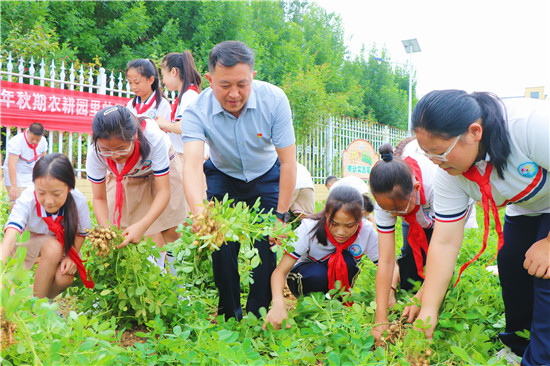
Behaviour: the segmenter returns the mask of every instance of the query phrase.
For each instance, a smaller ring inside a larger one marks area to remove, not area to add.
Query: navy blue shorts
[[[306,295],[313,292],[321,292],[325,293],[329,291],[328,284],[328,260],[321,262],[302,262],[295,265],[291,270],[287,277],[287,283],[291,292],[292,292],[295,297]],[[348,279],[351,288],[360,272],[358,265],[354,257],[345,249],[342,253],[346,262],[348,271]]]

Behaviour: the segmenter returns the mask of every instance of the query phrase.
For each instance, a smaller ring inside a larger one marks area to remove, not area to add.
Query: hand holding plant
[[[404,310],[402,314],[402,317],[407,317],[406,322],[408,323],[412,323],[417,317],[420,311],[422,299],[422,296],[423,288],[420,288],[420,289],[411,300],[412,303],[407,305]]]
[[[291,324],[287,321],[289,320],[288,313],[283,303],[274,303],[272,307],[267,314],[263,325],[262,330],[267,330],[267,324],[270,323],[275,331],[281,329],[282,324],[286,321],[286,329],[291,328]]]
[[[379,324],[375,324],[371,332],[375,340],[379,340],[384,334],[384,333],[389,331],[390,327],[388,322],[386,320],[386,322]]]
[[[131,243],[137,244],[143,240],[144,232],[145,234],[146,229],[143,224],[137,223],[131,225],[125,229],[121,235],[126,238],[121,244],[116,247],[117,250]]]
[[[425,333],[427,339],[432,339],[434,332],[436,324],[437,324],[438,316],[437,310],[434,312],[422,308],[414,324],[414,328]]]

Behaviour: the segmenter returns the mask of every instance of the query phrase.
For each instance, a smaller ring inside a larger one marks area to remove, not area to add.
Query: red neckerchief
[[[27,134],[29,130],[28,129],[23,133],[24,137],[24,138],[28,146],[28,147],[32,149],[34,153],[34,161],[36,161],[38,156],[37,150],[36,150],[38,146],[38,142],[37,144],[32,144],[28,141]]]
[[[479,253],[461,267],[457,280],[454,286],[456,286],[463,271],[472,263],[479,258],[486,248],[488,239],[490,220],[489,209],[491,209],[495,223],[495,227],[498,237],[498,242],[497,251],[491,260],[491,262],[495,259],[498,252],[504,244],[503,234],[497,206],[494,200],[490,183],[490,176],[493,166],[488,161],[485,173],[482,177],[475,164],[462,174],[465,178],[478,184],[482,197],[482,203],[484,214],[484,232],[482,248]]]
[[[408,243],[411,247],[413,253],[418,275],[422,278],[425,279],[423,264],[423,259],[421,249],[427,254],[428,250],[428,243],[426,235],[424,230],[418,222],[416,216],[421,206],[417,204],[413,211],[403,217],[404,220],[409,224],[409,228],[407,238]]]
[[[55,220],[55,222],[51,216],[47,216],[43,217],[41,215],[40,205],[37,199],[36,204],[38,216],[42,217],[47,225],[49,230],[53,233],[59,242],[63,249],[65,248],[64,228],[62,224],[63,216],[59,214]],[[72,245],[68,252],[69,258],[76,264],[79,275],[84,285],[88,288],[94,288],[95,285],[91,277],[89,277],[86,271],[82,260],[79,255],[76,251]],[[36,199],[36,193],[34,198]]]
[[[175,117],[177,110],[177,108],[181,99],[182,98],[177,98],[172,105],[171,118],[171,122],[174,123],[175,121]],[[193,84],[191,84],[186,91],[193,90],[197,92],[198,94],[198,90],[197,87]]]
[[[113,223],[117,224],[118,229],[120,229],[121,214],[124,197],[122,181],[125,175],[131,171],[140,159],[139,144],[139,139],[135,139],[134,144],[134,150],[131,156],[127,159],[121,172],[119,173],[116,162],[109,158],[106,159],[109,167],[113,174],[115,175],[116,179],[115,207],[113,217]],[[118,210],[118,218],[115,217]]]
[[[356,240],[362,226],[362,221],[360,221],[356,232],[347,240],[343,243],[339,243],[334,238],[329,229],[327,222],[325,222],[325,229],[328,241],[336,247],[336,251],[330,256],[328,263],[328,270],[327,274],[328,278],[328,284],[329,290],[334,289],[336,280],[340,281],[344,290],[350,292],[351,292],[349,282],[347,265],[343,256],[342,252],[350,247]],[[346,302],[345,306],[351,306],[354,302]]]
[[[156,97],[157,96],[153,93],[153,97],[147,104],[146,102],[142,103],[137,103],[137,100],[135,105],[136,106],[134,106],[138,115],[145,113],[151,107],[155,101]],[[140,99],[141,101],[141,96]]]
[[[411,169],[415,177],[416,181],[420,183],[420,188],[419,192],[420,198],[420,205],[418,205],[408,214],[403,216],[403,218],[409,225],[407,240],[412,249],[418,274],[421,278],[425,278],[424,272],[423,259],[421,249],[427,254],[429,244],[424,230],[418,222],[417,219],[417,213],[422,205],[426,203],[425,194],[424,195],[422,173],[417,161],[407,156],[404,160]]]

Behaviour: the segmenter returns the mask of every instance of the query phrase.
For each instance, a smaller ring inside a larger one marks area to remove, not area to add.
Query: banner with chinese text
[[[91,133],[92,120],[96,112],[105,107],[118,104],[126,105],[130,98],[97,94],[93,93],[24,84],[0,80],[0,125],[5,126],[20,127],[24,128],[35,122],[41,123],[46,130],[50,130],[83,133]]]

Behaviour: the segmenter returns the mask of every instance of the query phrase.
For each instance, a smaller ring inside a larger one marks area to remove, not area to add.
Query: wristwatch
[[[274,213],[278,219],[282,221],[284,223],[288,222],[290,218],[290,214],[289,212],[285,212],[284,214],[277,211],[274,211]]]

